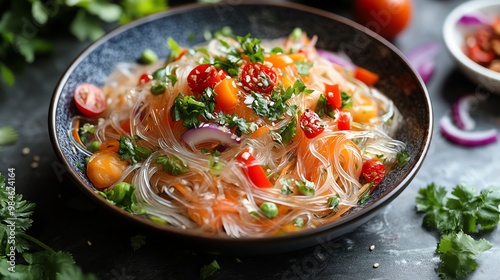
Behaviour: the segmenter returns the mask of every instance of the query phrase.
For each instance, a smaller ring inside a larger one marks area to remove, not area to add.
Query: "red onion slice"
[[[181,137],[186,143],[192,147],[202,143],[213,142],[218,142],[226,146],[230,146],[239,144],[241,140],[238,136],[234,134],[226,127],[211,123],[204,123],[200,127],[191,129],[188,130],[181,135]]]
[[[446,138],[455,143],[460,145],[472,147],[473,146],[477,146],[486,145],[497,141],[498,137],[498,133],[495,129],[491,129],[482,131],[467,131],[461,130],[454,125],[451,119],[447,114],[441,118],[440,122],[440,126],[441,132]]]
[[[414,48],[407,53],[407,57],[410,63],[417,71],[421,77],[426,84],[432,77],[434,73],[435,69],[435,59],[440,50],[440,45],[434,42],[430,42],[418,46]]]
[[[471,117],[469,113],[475,99],[474,95],[469,95],[459,98],[452,106],[451,111],[453,120],[457,127],[462,130],[471,130],[475,128],[475,120]]]
[[[317,52],[319,56],[333,63],[341,66],[347,70],[349,71],[353,71],[356,67],[349,59],[331,51],[326,50],[322,49],[317,49]]]
[[[473,14],[466,14],[461,17],[458,22],[458,24],[465,25],[472,25],[477,24],[482,25],[486,25],[490,24],[490,20],[485,14],[481,13],[477,13]]]

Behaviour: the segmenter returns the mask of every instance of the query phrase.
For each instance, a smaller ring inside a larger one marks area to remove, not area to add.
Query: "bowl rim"
[[[56,123],[58,102],[62,94],[62,90],[74,70],[78,65],[88,54],[114,36],[145,23],[180,13],[187,13],[193,10],[210,8],[217,4],[196,3],[177,6],[133,21],[125,25],[116,28],[108,32],[99,39],[88,46],[72,61],[56,85],[50,104],[48,117],[49,121],[49,133],[52,146],[58,158],[68,172],[71,179],[84,193],[109,210],[121,217],[125,217],[138,224],[157,231],[170,234],[182,238],[194,238],[201,242],[223,242],[229,246],[243,243],[250,244],[260,244],[272,241],[283,245],[298,238],[317,236],[318,243],[333,239],[320,240],[318,235],[334,230],[345,233],[349,231],[349,223],[359,223],[356,227],[364,222],[360,221],[366,220],[368,215],[372,217],[393,200],[408,186],[418,172],[429,150],[432,138],[434,119],[430,97],[426,85],[402,52],[387,40],[371,30],[351,20],[331,12],[292,2],[282,2],[246,1],[237,6],[262,6],[293,9],[320,16],[339,22],[368,35],[395,53],[412,71],[413,76],[420,86],[425,97],[426,104],[422,104],[429,112],[428,116],[429,122],[426,130],[427,134],[418,153],[419,157],[407,171],[395,183],[392,189],[380,197],[368,208],[361,209],[346,217],[313,229],[309,229],[284,235],[256,237],[248,237],[232,238],[228,236],[222,236],[206,234],[195,231],[188,231],[180,228],[161,225],[125,211],[109,203],[102,197],[98,195],[85,183],[71,166],[60,146]]]
[[[500,73],[489,69],[480,65],[473,61],[466,55],[462,49],[462,46],[456,45],[455,35],[455,31],[463,35],[465,35],[457,29],[459,19],[464,15],[476,12],[480,9],[491,7],[500,7],[500,2],[497,0],[477,0],[473,1],[467,1],[457,6],[449,13],[444,22],[443,28],[442,30],[445,44],[452,55],[457,61],[477,74],[487,77],[489,79],[500,81]]]

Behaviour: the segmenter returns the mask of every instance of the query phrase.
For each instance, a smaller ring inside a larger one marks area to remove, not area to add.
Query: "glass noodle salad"
[[[72,135],[79,150],[88,156],[84,168],[89,180],[100,195],[117,206],[155,222],[196,232],[207,232],[215,236],[248,237],[270,236],[314,228],[336,220],[351,208],[365,201],[392,168],[398,168],[408,160],[404,142],[392,138],[402,122],[402,117],[390,99],[373,87],[378,79],[377,74],[357,66],[351,67],[332,62],[331,56],[342,56],[315,49],[316,37],[308,37],[306,33],[297,28],[286,38],[263,40],[249,36],[217,35],[206,43],[192,48],[183,48],[169,37],[170,54],[165,60],[148,64],[120,63],[101,88],[87,83],[79,85],[75,91],[75,102],[81,114],[73,119]],[[154,53],[148,50],[143,61],[154,62]]]

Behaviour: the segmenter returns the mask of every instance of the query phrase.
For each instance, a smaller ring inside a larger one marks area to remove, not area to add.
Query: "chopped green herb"
[[[161,81],[165,80],[166,76],[166,68],[164,67],[162,67],[156,70],[152,73],[152,76],[154,80]]]
[[[270,53],[273,54],[283,54],[284,52],[284,50],[280,47],[274,47],[271,51]]]
[[[281,136],[281,143],[284,145],[288,145],[295,136],[296,134],[297,123],[297,119],[295,115],[293,115],[289,123],[278,131],[278,132]]]
[[[371,187],[372,186],[368,187],[366,191],[364,191],[362,195],[359,198],[358,203],[359,205],[363,204],[371,197],[371,193],[370,192]],[[373,184],[372,182],[371,184]]]
[[[315,111],[321,118],[328,116],[332,118],[335,118],[335,108],[332,107],[327,101],[326,97],[322,94],[321,94],[318,99],[318,102]]]
[[[220,267],[217,261],[215,260],[213,260],[210,264],[202,266],[200,270],[200,278],[201,280],[205,280],[212,276],[219,270],[220,270]]]
[[[0,245],[0,279],[61,279],[92,280],[97,279],[92,275],[85,275],[75,263],[71,254],[66,252],[56,251],[34,237],[27,234],[26,232],[31,226],[33,222],[31,216],[35,208],[35,204],[23,199],[22,195],[14,192],[9,179],[6,183],[4,175],[0,173]],[[9,264],[9,254],[15,254],[15,268]],[[14,172],[15,169],[8,169],[9,173]],[[34,251],[33,247],[40,249]],[[14,236],[15,240],[11,238]]]
[[[420,189],[416,201],[417,212],[424,212],[423,225],[428,228],[438,230],[442,235],[436,251],[440,254],[441,263],[438,268],[438,273],[441,279],[463,279],[471,272],[475,270],[478,264],[475,259],[478,255],[492,247],[490,243],[483,239],[477,241],[464,232],[475,233],[482,229],[489,230],[495,228],[500,220],[500,187],[491,187],[484,189],[479,192],[475,189],[468,186],[460,185],[454,187],[451,193],[453,197],[449,197],[445,188],[432,183]]]
[[[167,156],[158,156],[155,162],[162,165],[162,167],[163,171],[169,174],[174,175],[178,175],[183,174],[187,172],[189,166],[187,161],[176,155],[171,155],[171,157]]]
[[[173,120],[176,121],[183,120],[183,126],[190,128],[196,128],[199,124],[199,117],[205,115],[209,109],[206,104],[195,99],[195,97],[190,95],[184,96],[179,93],[175,100],[170,112]]]
[[[220,161],[219,156],[220,156],[220,152],[216,151],[210,155],[208,163],[209,163],[209,170],[210,174],[215,175],[220,175],[222,171],[223,167],[223,165]]]
[[[297,227],[302,228],[304,224],[304,219],[299,217],[297,218],[296,218],[292,220],[292,224]]]
[[[348,94],[344,91],[341,91],[342,109],[350,109],[352,107],[353,103],[351,97],[352,96]]]
[[[131,245],[134,251],[134,252],[138,250],[143,246],[146,244],[146,238],[144,235],[138,234],[134,236],[131,236],[130,239]]]
[[[260,205],[260,208],[263,212],[266,217],[270,219],[276,217],[278,214],[278,208],[276,204],[271,202],[265,202]]]
[[[337,194],[336,196],[330,197],[328,198],[327,203],[328,207],[330,208],[334,208],[338,206],[340,202],[340,198]]]
[[[167,63],[174,61],[183,51],[183,50],[173,38],[169,37],[168,37],[167,41],[167,45],[170,50],[169,57],[168,55]]]
[[[80,134],[90,133],[94,133],[96,129],[96,126],[92,124],[88,123],[86,123],[81,127],[79,129]]]
[[[150,90],[153,95],[159,95],[163,94],[166,90],[166,86],[164,82],[157,82],[152,84]]]
[[[176,84],[178,80],[176,76],[174,75],[166,75],[166,78],[171,82],[172,86],[176,86],[174,85]]]
[[[3,126],[5,127],[0,127],[0,147],[5,145],[9,145],[14,143],[16,142],[18,138],[18,134],[17,133],[12,127],[8,126]]]
[[[145,49],[141,54],[140,58],[140,62],[144,64],[151,64],[155,63],[158,59],[158,57],[156,53],[153,50],[149,49]]]
[[[297,67],[298,71],[298,72],[301,76],[305,76],[309,75],[309,72],[312,67],[313,67],[313,63],[304,61],[296,61],[295,63]]]
[[[315,187],[313,182],[305,180],[301,181],[296,181],[295,183],[298,191],[302,194],[308,196],[314,196],[315,194]]]
[[[286,195],[294,194],[293,193],[293,191],[291,189],[291,185],[294,180],[291,178],[287,178],[289,179],[282,179],[281,178],[280,183],[282,187],[281,190],[281,194]]]
[[[140,138],[136,136],[129,138],[122,136],[119,138],[119,148],[118,152],[121,160],[130,160],[132,164],[135,164],[141,160],[147,158],[152,152],[146,148],[135,145],[132,141],[137,142]]]
[[[411,157],[406,151],[401,151],[403,152],[399,152],[396,156],[397,164],[399,167],[403,167],[404,166],[410,161]]]
[[[237,36],[237,39],[241,46],[243,50],[244,54],[248,56],[251,62],[258,62],[263,63],[264,61],[264,49],[260,46],[261,40],[257,38],[251,38],[249,33],[245,36],[241,37],[242,36]]]

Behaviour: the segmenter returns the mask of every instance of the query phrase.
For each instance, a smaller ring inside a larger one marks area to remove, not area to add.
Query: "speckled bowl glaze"
[[[425,85],[398,50],[384,39],[367,29],[349,20],[334,14],[291,3],[283,4],[253,3],[234,5],[227,4],[209,5],[195,4],[171,9],[136,21],[110,32],[84,50],[69,67],[55,89],[51,103],[49,115],[49,129],[53,148],[78,187],[100,204],[128,220],[135,226],[142,226],[158,234],[184,242],[188,246],[212,252],[246,254],[260,254],[281,253],[311,246],[328,241],[353,230],[373,217],[404,190],[419,170],[430,145],[433,123],[431,103]],[[394,101],[404,117],[404,127],[397,133],[396,138],[405,142],[412,160],[404,167],[393,169],[367,202],[347,213],[337,221],[317,228],[287,235],[261,238],[230,238],[196,234],[179,228],[159,225],[121,210],[108,203],[94,192],[92,185],[77,165],[84,161],[84,155],[75,152],[69,133],[72,116],[78,113],[72,98],[75,87],[80,83],[87,82],[102,85],[117,63],[135,61],[145,48],[150,48],[162,57],[167,55],[166,38],[172,36],[180,45],[189,46],[203,42],[203,31],[217,31],[224,26],[230,26],[235,34],[244,35],[249,33],[258,38],[269,39],[287,36],[295,27],[300,27],[310,35],[318,35],[317,47],[337,51],[342,50],[357,64],[380,74],[381,79],[376,86]],[[190,34],[195,34],[194,40]]]

